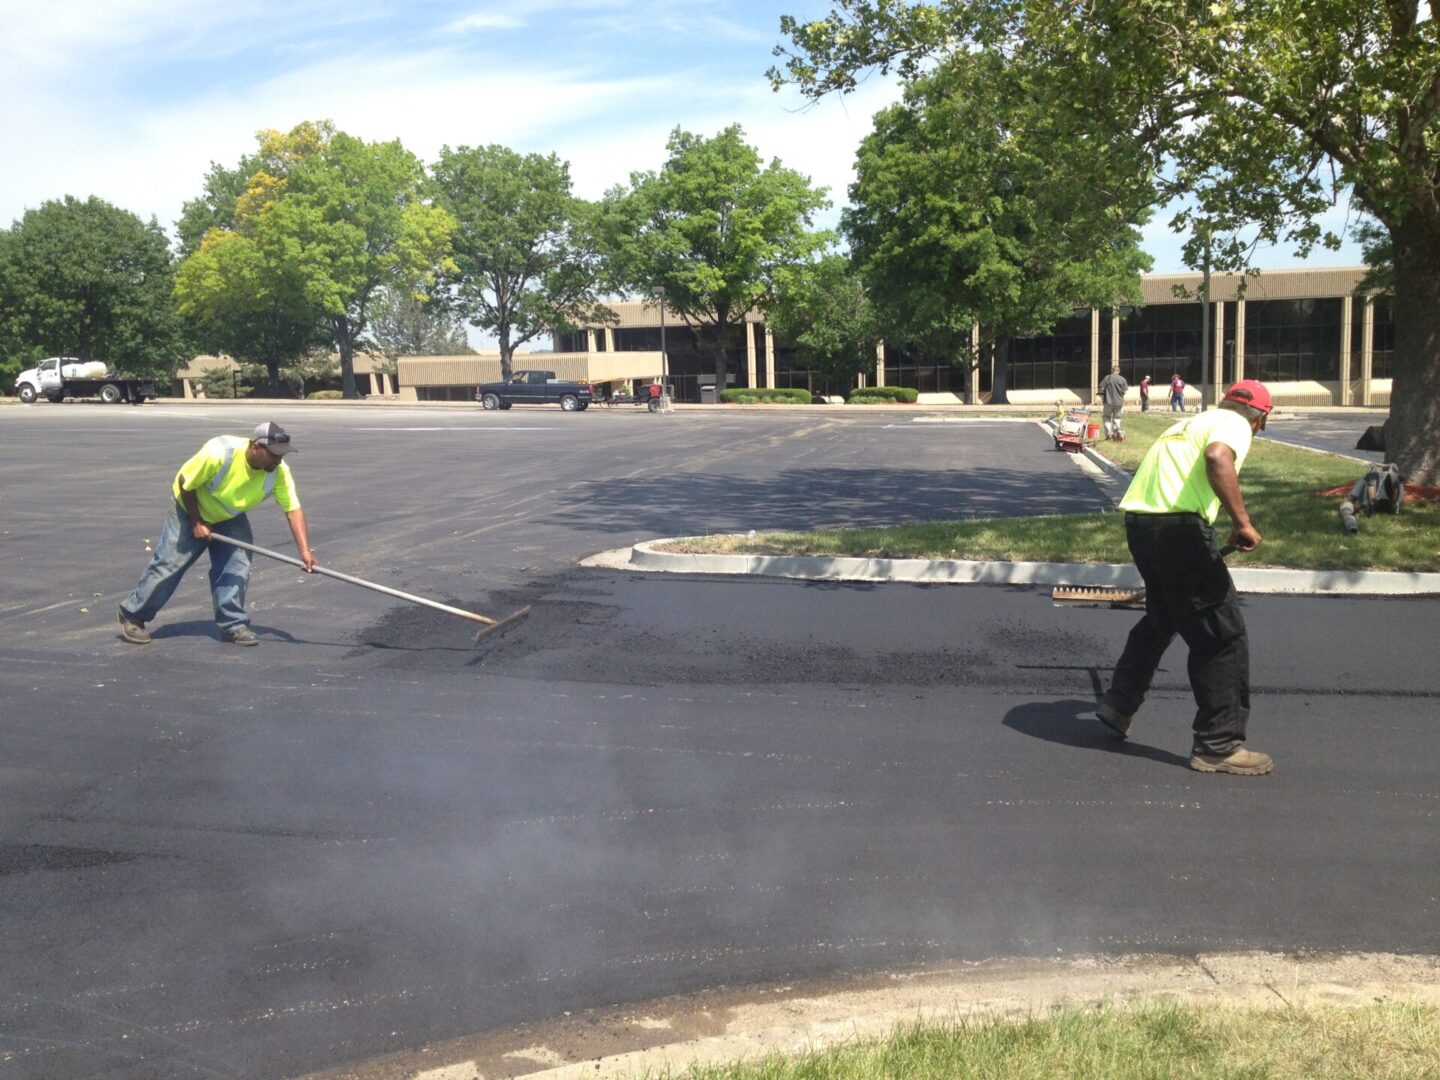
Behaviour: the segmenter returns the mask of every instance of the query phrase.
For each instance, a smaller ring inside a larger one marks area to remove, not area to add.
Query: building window
[[[1338,298],[1248,301],[1246,307],[1245,364],[1247,376],[1265,381],[1333,381],[1339,379],[1339,361],[1342,300]]]
[[[1373,299],[1372,379],[1384,379],[1393,378],[1394,347],[1394,298],[1389,296],[1378,296]],[[1352,375],[1356,378],[1360,378],[1363,332],[1363,298],[1357,297],[1353,306],[1351,333]]]

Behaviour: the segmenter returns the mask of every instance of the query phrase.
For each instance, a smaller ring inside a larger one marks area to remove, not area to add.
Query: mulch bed
[[[1413,499],[1423,501],[1440,502],[1440,485],[1415,485],[1405,483],[1405,501]],[[1354,488],[1354,483],[1350,483],[1316,491],[1315,495],[1341,498],[1348,497]]]

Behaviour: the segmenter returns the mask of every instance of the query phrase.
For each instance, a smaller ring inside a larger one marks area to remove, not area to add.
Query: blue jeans
[[[151,560],[142,573],[135,589],[119,606],[127,618],[142,625],[151,621],[170,598],[185,573],[208,548],[210,559],[209,576],[216,622],[224,633],[249,623],[245,602],[251,564],[250,553],[222,542],[197,540],[193,535],[191,520],[177,500],[166,520]],[[253,542],[252,530],[245,514],[210,526],[212,531],[246,542]]]

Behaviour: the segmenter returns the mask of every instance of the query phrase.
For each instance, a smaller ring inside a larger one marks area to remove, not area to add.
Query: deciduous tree
[[[499,344],[502,378],[510,378],[514,348],[543,333],[610,319],[613,314],[598,301],[600,262],[592,227],[590,206],[573,196],[568,165],[555,155],[521,154],[500,145],[443,148],[433,170],[439,203],[456,221],[452,242],[453,269],[444,278],[454,308],[474,326],[494,334]]]
[[[1335,244],[1318,217],[1348,196],[1385,228],[1394,250],[1396,331],[1393,391],[1385,435],[1388,455],[1412,481],[1440,483],[1440,27],[1428,0],[1241,3],[1237,0],[1096,0],[1083,4],[1055,4],[1048,0],[838,0],[827,17],[807,23],[783,19],[782,66],[771,72],[774,82],[794,81],[812,95],[852,88],[859,73],[873,66],[897,69],[906,77],[978,52],[1001,54],[1034,74],[1032,103],[1100,130],[1129,130],[1149,148],[1155,179],[1193,200],[1175,222],[1182,227],[1192,214],[1234,225],[1250,224],[1265,241],[1292,240],[1302,256],[1319,243]],[[1215,265],[1237,268],[1246,260],[1246,245],[1233,238],[1216,246]]]
[[[847,257],[830,252],[819,259],[788,268],[779,275],[776,294],[766,316],[776,336],[795,347],[799,360],[815,372],[827,394],[832,383],[847,389],[860,372],[874,371],[881,334],[868,293]]]
[[[54,354],[102,360],[116,367],[142,374],[167,374],[181,361],[185,343],[171,293],[174,271],[168,240],[157,221],[142,222],[137,216],[92,196],[84,201],[68,196],[26,212],[9,230],[0,231],[0,371],[11,376],[31,360]]]
[[[952,362],[966,367],[982,358],[971,354],[971,324],[981,330],[981,356],[993,358],[992,402],[1006,402],[1005,374],[1011,338],[1047,333],[1076,308],[1138,302],[1141,273],[1149,267],[1137,226],[1145,220],[1153,193],[1144,182],[1144,162],[1132,152],[1121,186],[1101,184],[1103,168],[1113,169],[1125,143],[1069,129],[1049,116],[1015,106],[1024,96],[1012,83],[1020,77],[1000,55],[979,53],[954,58],[944,69],[911,82],[903,102],[876,115],[874,132],[862,142],[843,227],[889,338],[915,343],[927,351],[950,346]]]
[[[812,187],[807,177],[773,160],[766,166],[757,151],[745,142],[742,127],[735,124],[709,139],[676,128],[668,140],[669,159],[658,172],[632,173],[629,186],[608,192],[602,217],[612,273],[620,287],[646,297],[661,288],[668,307],[702,338],[713,343],[716,385],[723,390],[727,375],[726,342],[750,310],[771,304],[780,272],[808,260],[828,242],[828,235],[811,229],[814,212],[828,205],[824,189]]]

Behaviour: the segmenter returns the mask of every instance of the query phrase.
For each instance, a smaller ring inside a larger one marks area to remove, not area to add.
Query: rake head
[[[1124,608],[1143,608],[1145,603],[1145,589],[1141,587],[1095,586],[1054,586],[1052,593],[1052,600],[1059,602],[1096,606],[1104,606]]]
[[[531,606],[528,605],[501,619],[495,621],[481,628],[475,635],[474,643],[478,644],[484,638],[525,619],[531,613]]]

